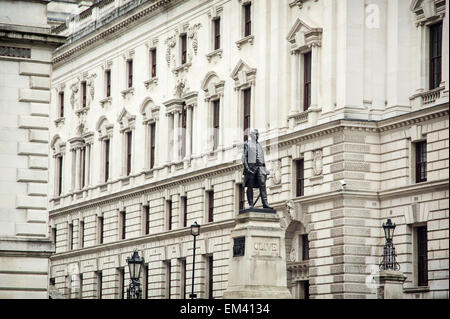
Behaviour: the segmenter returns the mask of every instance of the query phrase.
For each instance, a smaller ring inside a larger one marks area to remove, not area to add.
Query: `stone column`
[[[255,96],[256,98],[255,89],[255,81],[252,81],[251,84],[251,88],[250,107],[250,129],[252,129],[256,128],[256,121],[255,123],[256,117],[256,105]]]
[[[91,145],[93,144],[86,144],[86,151],[85,155],[86,161],[85,165],[86,175],[85,173],[86,178],[85,185],[88,186],[90,185],[90,179],[91,171],[90,173],[91,159]]]
[[[378,274],[374,276],[374,278],[378,285],[377,288],[377,299],[403,299],[404,297],[403,288],[403,284],[406,279],[406,277],[403,273],[399,271],[387,270],[381,270]]]
[[[220,92],[219,97],[219,138],[218,149],[222,149],[224,145],[224,132],[225,128],[224,123],[225,123],[224,119],[223,100],[224,94]]]
[[[75,190],[79,190],[80,189],[81,181],[81,150],[78,146],[75,150],[75,159],[76,157],[75,164]]]
[[[189,160],[191,156],[191,151],[192,131],[192,119],[193,105],[189,105],[188,107],[187,105],[187,116],[186,131],[187,129],[186,136],[186,152],[184,161],[185,160]]]
[[[179,153],[180,155],[179,149],[180,125],[179,121],[180,115],[178,111],[175,111],[174,114],[173,119],[174,117],[174,123],[173,148],[173,159],[171,159],[175,162],[178,162],[179,160]]]
[[[316,109],[318,106],[318,95],[319,89],[318,91],[319,83],[319,66],[320,60],[319,62],[320,57],[319,52],[319,47],[316,43],[312,45],[311,60],[311,109]]]
[[[236,225],[231,234],[233,245],[231,256],[228,281],[228,286],[224,294],[224,299],[252,299],[256,298],[261,299],[268,299],[293,298],[287,287],[286,257],[284,231],[280,226],[280,219],[275,211],[270,209],[245,209],[239,213],[236,218]]]
[[[293,52],[291,52],[291,56],[293,57],[294,61],[294,67],[295,68],[291,69],[292,74],[291,83],[291,104],[289,112],[289,116],[299,113],[299,79],[300,55],[297,50]]]

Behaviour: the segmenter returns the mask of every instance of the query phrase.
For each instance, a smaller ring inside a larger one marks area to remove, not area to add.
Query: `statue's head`
[[[253,129],[250,133],[251,138],[256,141],[258,141],[259,135],[259,133],[257,129]]]

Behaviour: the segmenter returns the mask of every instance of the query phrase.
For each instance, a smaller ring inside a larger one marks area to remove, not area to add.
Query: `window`
[[[187,38],[186,34],[184,34],[180,36],[181,50],[181,64],[185,64],[187,61]]]
[[[59,92],[59,117],[64,117],[64,92]]]
[[[121,211],[119,214],[120,218],[119,225],[120,235],[120,239],[125,239],[126,237],[126,213],[125,211]]]
[[[304,196],[304,160],[302,159],[295,161],[296,175],[296,183],[295,187],[296,191],[296,195],[297,197],[302,196]]]
[[[104,166],[104,182],[107,182],[109,179],[109,174],[110,158],[109,160],[110,154],[110,141],[109,139],[105,139],[104,141],[105,153],[104,152],[105,156],[104,161],[105,161]]]
[[[181,259],[180,261],[181,273],[181,299],[186,299],[186,288],[187,270],[186,261],[185,259]]]
[[[84,221],[80,220],[79,223],[79,247],[82,248],[84,247]]]
[[[304,111],[305,111],[310,107],[311,101],[311,52],[310,52],[303,54],[304,63],[303,64],[304,68],[303,73],[304,73],[303,86],[303,97]]]
[[[150,69],[151,78],[157,77],[156,76],[156,48],[154,48],[150,50],[150,59],[151,71]]]
[[[132,133],[133,132],[129,131],[127,132],[126,133],[126,175],[129,176],[131,172],[131,165],[132,147]]]
[[[133,86],[133,60],[131,59],[129,60],[127,60],[127,82],[128,88],[132,88]]]
[[[73,224],[68,224],[68,250],[73,250]]]
[[[243,116],[244,124],[243,122],[244,137],[244,141],[247,141],[248,137],[248,131],[250,128],[250,107],[251,99],[250,101],[251,95],[251,89],[249,88],[244,90],[243,91],[243,98],[244,102],[243,107],[243,112],[244,112]]]
[[[79,276],[79,298],[82,299],[83,287],[83,273],[80,273]]]
[[[304,299],[310,299],[309,296],[310,295],[309,290],[309,281],[304,281],[303,288],[303,293]]]
[[[87,93],[86,88],[86,81],[82,81],[81,84],[82,103],[82,107],[85,108],[87,104],[86,98],[87,94],[85,93]]]
[[[415,165],[416,183],[427,181],[427,146],[426,141],[423,141],[414,143],[415,145]]]
[[[213,149],[214,151],[217,150],[219,142],[219,132],[220,126],[219,109],[220,101],[218,100],[214,100],[213,102]]]
[[[149,223],[150,217],[150,212],[149,207],[148,205],[144,205],[143,208],[143,212],[144,216],[143,220],[144,224],[144,234],[149,234],[149,230],[150,222]]]
[[[152,169],[154,167],[155,163],[155,156],[156,138],[156,125],[157,124],[153,123],[149,125],[150,135],[150,154],[149,158],[150,162],[150,169]]]
[[[97,282],[97,297],[98,299],[102,299],[102,271],[98,271],[96,272]]]
[[[170,261],[166,261],[166,297],[167,299],[171,299],[171,263]]]
[[[56,226],[51,228],[51,233],[52,243],[56,245],[57,233],[57,231]]]
[[[243,210],[245,206],[245,197],[244,186],[243,184],[239,184],[238,187],[238,204],[239,210]]]
[[[429,26],[429,41],[430,39],[429,48],[429,89],[431,90],[436,88],[440,86],[441,80],[441,74],[442,52],[442,21],[440,22]]]
[[[98,240],[99,244],[103,244],[103,239],[104,221],[103,216],[99,216],[97,220],[98,228]]]
[[[427,255],[428,250],[427,247],[427,226],[416,227],[416,234],[417,242],[416,240],[417,254],[417,282],[418,286],[428,286],[428,278]]]
[[[212,191],[208,191],[206,192],[207,198],[207,206],[208,218],[208,222],[213,222],[214,220],[214,192]]]
[[[310,260],[309,259],[309,244],[308,235],[306,234],[302,235],[301,234],[302,252],[302,261]]]
[[[207,260],[208,272],[208,299],[213,299],[213,256],[208,256]]]
[[[143,272],[143,299],[148,299],[148,292],[149,284],[148,280],[149,268],[149,264],[147,263],[143,265],[142,274]]]
[[[166,223],[167,221],[167,230],[171,230],[172,228],[172,202],[171,200],[167,200],[166,202],[167,218]]]
[[[106,93],[106,97],[110,97],[111,95],[111,70],[106,70],[105,73],[105,79]]]
[[[85,146],[81,148],[81,171],[80,175],[81,181],[80,186],[81,184],[81,188],[84,188],[86,180],[86,146]]]
[[[187,197],[182,197],[183,214],[183,227],[187,227]]]
[[[57,194],[59,197],[62,193],[62,185],[63,165],[63,156],[61,155],[57,157]]]
[[[213,20],[214,30],[214,50],[216,50],[220,49],[220,18],[217,18]]]
[[[123,268],[118,268],[119,286],[119,299],[124,299],[125,297],[124,291],[125,289],[125,269]]]
[[[186,154],[186,144],[187,124],[187,112],[186,107],[184,101],[182,105],[181,120],[181,140],[182,138],[181,145],[181,158],[184,158]]]
[[[243,6],[244,16],[244,37],[247,36],[251,35],[251,3],[248,3]]]

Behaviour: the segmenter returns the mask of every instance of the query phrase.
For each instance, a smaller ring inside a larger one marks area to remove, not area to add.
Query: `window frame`
[[[442,39],[443,25],[442,20],[438,21],[438,22],[428,25],[429,35],[428,49],[429,57],[428,61],[429,75],[429,90],[435,89],[439,87],[442,80]],[[433,51],[437,45],[436,52]]]
[[[298,197],[304,196],[304,179],[305,181],[304,174],[304,158],[300,158],[296,160],[294,164],[295,168],[295,196]]]
[[[252,4],[251,2],[247,2],[242,5],[243,15],[243,35],[244,37],[251,36],[252,34],[252,10],[251,6]]]
[[[242,90],[243,108],[243,124],[244,142],[248,140],[248,134],[249,134],[248,130],[250,129],[251,125],[251,102],[252,104],[251,97],[251,91],[252,89],[253,88],[249,87]]]
[[[414,142],[414,150],[415,158],[414,162],[415,166],[415,182],[417,183],[426,182],[427,180],[427,144],[426,140],[424,140],[420,141]]]
[[[187,35],[188,34],[184,33],[180,35],[180,64],[183,65],[187,63]]]

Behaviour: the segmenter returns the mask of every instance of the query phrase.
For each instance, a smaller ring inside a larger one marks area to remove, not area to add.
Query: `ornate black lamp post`
[[[380,265],[380,269],[385,270],[400,270],[400,265],[396,261],[395,248],[393,244],[393,238],[394,232],[396,225],[391,223],[391,219],[387,219],[387,223],[383,223],[383,227],[385,235],[386,241],[383,251],[383,259]]]
[[[191,234],[194,238],[193,251],[193,256],[192,275],[192,285],[191,294],[188,296],[192,299],[196,298],[197,296],[194,292],[194,285],[195,267],[195,263],[196,243],[196,238],[200,233],[200,225],[198,225],[196,221],[190,226],[191,230]]]
[[[144,258],[139,256],[138,251],[134,249],[133,255],[127,258],[127,262],[129,267],[130,279],[130,284],[127,290],[127,299],[142,299],[142,291],[140,287],[139,279],[142,266],[144,262]]]

